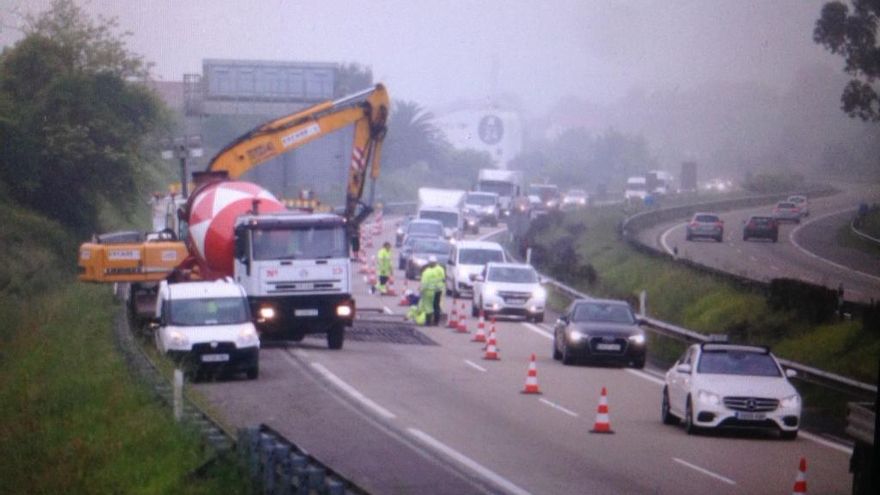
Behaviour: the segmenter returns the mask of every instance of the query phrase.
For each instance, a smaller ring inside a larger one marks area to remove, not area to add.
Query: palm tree
[[[443,151],[448,145],[442,133],[434,123],[434,116],[414,102],[402,101],[394,101],[389,119],[389,128],[383,152],[383,162],[388,169],[397,169],[410,166],[420,161],[435,165],[441,158]]]

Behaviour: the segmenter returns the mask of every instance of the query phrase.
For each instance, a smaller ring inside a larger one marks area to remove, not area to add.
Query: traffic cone
[[[409,306],[409,301],[408,294],[409,292],[407,279],[405,277],[404,281],[403,292],[402,290],[401,298],[399,301],[398,306]]]
[[[541,394],[538,385],[537,379],[536,358],[534,352],[531,356],[530,363],[528,369],[527,376],[524,388],[520,393],[527,394]]]
[[[480,309],[478,324],[477,326],[479,330],[484,331],[485,329],[485,321],[484,312]]]
[[[496,344],[495,335],[493,331],[489,336],[483,359],[486,360],[500,360],[500,357],[496,348]]]
[[[471,340],[473,342],[485,343],[486,341],[486,334],[483,327],[479,325],[478,324],[477,331],[474,336]]]
[[[593,429],[589,432],[594,433],[611,434],[615,432],[611,428],[608,412],[607,397],[607,392],[605,387],[602,387],[597,413]]]
[[[389,277],[386,286],[386,291],[384,295],[392,296],[396,296],[397,294],[393,286],[394,285],[394,281],[393,277]]]
[[[806,459],[803,457],[801,457],[798,471],[796,475],[796,479],[793,488],[792,494],[802,494],[807,493],[806,470]]]
[[[458,323],[455,330],[459,333],[469,333],[467,327],[467,322],[466,307],[464,302],[462,302],[461,309],[459,313],[459,319]]]
[[[458,323],[458,314],[456,308],[455,302],[453,302],[450,314],[448,317],[447,328],[453,329],[457,329]]]

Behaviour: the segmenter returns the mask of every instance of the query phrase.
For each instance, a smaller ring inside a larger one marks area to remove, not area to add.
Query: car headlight
[[[587,334],[584,333],[578,330],[572,330],[569,334],[569,339],[573,342],[581,342],[579,341],[584,340],[587,338]]]
[[[801,398],[798,393],[784,398],[780,400],[780,408],[791,409],[800,407],[801,403]]]
[[[542,287],[536,287],[532,292],[532,298],[539,299],[545,299],[547,294],[545,289]]]
[[[699,390],[697,394],[697,400],[704,404],[713,405],[717,405],[721,403],[721,397],[718,395],[712,392],[704,390]]]
[[[399,236],[403,236],[404,234],[404,232],[402,228],[398,228],[396,231],[396,235]]]
[[[275,309],[270,306],[264,306],[259,309],[259,317],[264,320],[270,320],[274,318],[276,314]]]
[[[255,329],[251,326],[247,326],[240,331],[238,335],[236,342],[237,347],[248,347],[256,345],[259,343],[259,337]]]
[[[414,257],[412,260],[413,264],[420,266],[427,264],[427,259],[423,258]]]
[[[644,334],[640,333],[638,334],[630,335],[628,338],[630,342],[636,345],[642,345],[644,344],[646,339]]]
[[[184,347],[188,347],[189,345],[188,337],[184,334],[175,330],[173,330],[168,333],[170,346],[171,347],[179,348]]]
[[[337,316],[342,317],[350,317],[353,311],[351,306],[347,304],[342,304],[336,307],[336,312]]]

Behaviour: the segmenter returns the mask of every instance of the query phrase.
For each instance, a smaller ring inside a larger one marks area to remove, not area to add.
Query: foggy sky
[[[80,3],[89,13],[118,18],[122,28],[133,33],[128,47],[155,63],[154,74],[160,80],[180,80],[185,72],[200,73],[203,58],[226,58],[344,62],[357,62],[371,66],[376,80],[386,83],[393,98],[412,100],[430,108],[454,101],[487,99],[494,91],[517,95],[532,113],[541,113],[567,95],[607,105],[636,89],[642,91],[676,88],[686,89],[715,82],[760,82],[782,90],[792,83],[799,68],[819,63],[840,70],[842,61],[811,41],[811,32],[824,0],[547,0],[419,1],[407,0],[354,1],[332,0],[84,0]],[[0,0],[0,45],[7,46],[19,39],[19,12],[38,12],[50,5],[50,0]],[[497,68],[497,86],[493,88],[493,66]]]

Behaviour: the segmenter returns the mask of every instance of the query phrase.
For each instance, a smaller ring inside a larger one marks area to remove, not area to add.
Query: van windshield
[[[504,260],[503,251],[496,249],[461,249],[459,253],[459,264],[470,265],[484,265],[489,262],[503,262]]]
[[[419,218],[424,219],[430,219],[440,221],[445,228],[458,228],[459,215],[453,212],[437,211],[424,210],[419,212]]]
[[[167,306],[169,318],[169,324],[183,326],[226,325],[245,323],[251,319],[246,298],[229,297],[227,298],[180,299],[169,301]]]
[[[506,196],[508,197],[513,196],[514,189],[514,185],[509,182],[486,180],[480,180],[478,187],[480,191],[490,192],[498,194],[500,196]]]

